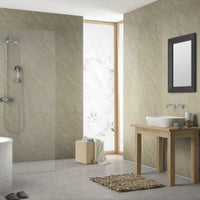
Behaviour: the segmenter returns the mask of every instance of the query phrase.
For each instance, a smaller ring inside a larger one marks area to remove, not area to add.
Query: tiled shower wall
[[[12,39],[19,41],[19,45],[15,46],[11,45],[8,46],[8,80],[7,84],[8,90],[8,96],[14,97],[14,102],[5,105],[5,120],[8,131],[3,126],[3,103],[0,104],[0,136],[6,136],[14,139],[14,161],[32,161],[67,158],[74,158],[74,142],[82,137],[83,127],[83,69],[83,21],[82,17],[25,11],[6,9],[0,9],[0,38],[1,42],[0,47],[0,96],[3,96],[4,65],[3,58],[4,54],[3,51],[2,36],[7,34],[11,35]],[[20,108],[23,108],[22,117],[24,124],[24,130],[20,132],[16,131],[19,127],[17,123],[18,118],[17,103],[16,99],[18,92],[18,88],[20,92]],[[14,81],[16,74],[14,70],[15,65],[21,66],[23,75],[21,89]]]
[[[134,160],[134,128],[130,127],[130,124],[146,124],[145,116],[150,115],[173,115],[184,116],[184,112],[193,112],[196,116],[198,125],[200,125],[200,67],[200,45],[198,45],[200,40],[200,0],[160,0],[130,13],[125,14],[124,21],[125,50],[124,54],[125,58],[124,75],[124,133],[125,137],[124,146],[124,158],[130,160]],[[197,93],[168,93],[168,39],[190,33],[197,33]],[[185,176],[190,177],[190,139],[176,139],[176,173]],[[156,167],[156,138],[149,136],[144,136],[142,141],[143,145],[142,152],[142,163],[149,166]],[[166,109],[166,104],[176,102],[185,103],[185,109],[177,108],[174,112],[173,108]]]

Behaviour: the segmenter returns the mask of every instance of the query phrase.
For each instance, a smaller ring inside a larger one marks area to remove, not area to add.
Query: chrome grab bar
[[[0,98],[0,102],[8,102],[8,103],[13,101],[13,98],[11,97],[4,96]]]

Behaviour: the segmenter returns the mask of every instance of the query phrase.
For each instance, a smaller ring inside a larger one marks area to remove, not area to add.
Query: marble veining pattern
[[[130,160],[134,160],[134,129],[129,126],[133,123],[146,124],[145,115],[171,115],[184,116],[184,112],[193,112],[196,116],[196,125],[200,125],[200,110],[199,106],[200,98],[200,88],[199,90],[200,81],[199,77],[200,71],[199,67],[200,61],[200,45],[197,46],[197,93],[168,93],[168,39],[170,38],[192,33],[197,33],[197,44],[200,38],[200,29],[199,25],[200,19],[200,2],[196,0],[191,1],[187,0],[160,0],[156,2],[144,7],[126,14],[124,18],[125,44],[124,89],[124,131],[125,137],[124,148],[124,157]],[[185,176],[190,177],[190,141],[187,139],[176,140],[176,173]],[[154,137],[144,136],[143,139],[142,160],[143,164],[156,167],[156,140]],[[171,108],[166,109],[166,104],[176,102],[186,103],[184,109],[177,108],[175,111]]]
[[[15,85],[13,83],[16,73],[12,71],[15,65],[21,66],[23,70],[23,95],[24,121],[24,130],[20,133],[12,133],[4,129],[3,124],[3,104],[0,104],[0,128],[1,136],[7,136],[13,138],[14,144],[14,161],[30,161],[49,160],[57,158],[70,158],[74,157],[74,144],[76,140],[81,138],[83,126],[82,117],[83,82],[82,78],[83,74],[82,59],[83,55],[82,48],[82,31],[83,21],[81,17],[35,12],[6,9],[0,9],[0,42],[2,43],[2,35],[11,33],[11,37],[19,41],[19,47],[13,47],[9,46],[8,58],[9,64],[8,76],[9,82],[9,95],[17,96]],[[11,129],[16,129],[16,119],[17,109],[16,104],[14,101],[12,106],[6,104],[6,121]],[[3,96],[4,65],[0,61],[0,95]],[[3,61],[3,45],[0,46],[0,59]]]
[[[114,151],[114,52],[114,40],[113,36],[114,32],[114,26],[91,24],[85,23],[84,26],[84,91],[84,136],[99,139],[104,142],[104,151]],[[98,39],[101,37],[101,40]]]

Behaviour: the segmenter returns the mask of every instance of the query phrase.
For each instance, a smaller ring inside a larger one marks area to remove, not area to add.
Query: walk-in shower
[[[10,38],[12,37],[8,35],[4,35],[2,39],[3,40],[4,52],[4,96],[0,98],[0,102],[4,103],[3,104],[3,124],[7,131],[12,132],[18,133],[23,131],[24,123],[21,116],[23,115],[22,103],[23,99],[22,84],[22,80],[20,77],[20,73],[22,73],[22,67],[18,66],[16,62],[16,66],[10,66],[8,63],[9,56],[8,55],[8,50],[9,48],[13,48],[13,44],[14,45],[19,47],[19,42]],[[6,118],[7,110],[7,106],[11,106],[11,104],[15,104],[17,106],[12,106],[13,109],[17,108],[15,113],[12,111],[15,116],[12,116],[12,124],[16,124],[14,126],[10,126],[11,123],[7,123],[7,120],[9,120],[9,117]],[[8,80],[8,71],[9,71],[11,70],[13,75],[13,71],[15,71],[15,79]],[[13,89],[10,89],[8,92],[8,86]],[[11,93],[15,91],[15,96]]]

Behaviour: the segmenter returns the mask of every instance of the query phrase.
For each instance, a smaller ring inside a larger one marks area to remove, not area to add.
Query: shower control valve
[[[13,100],[13,98],[11,97],[4,96],[0,98],[0,102],[12,102]]]

